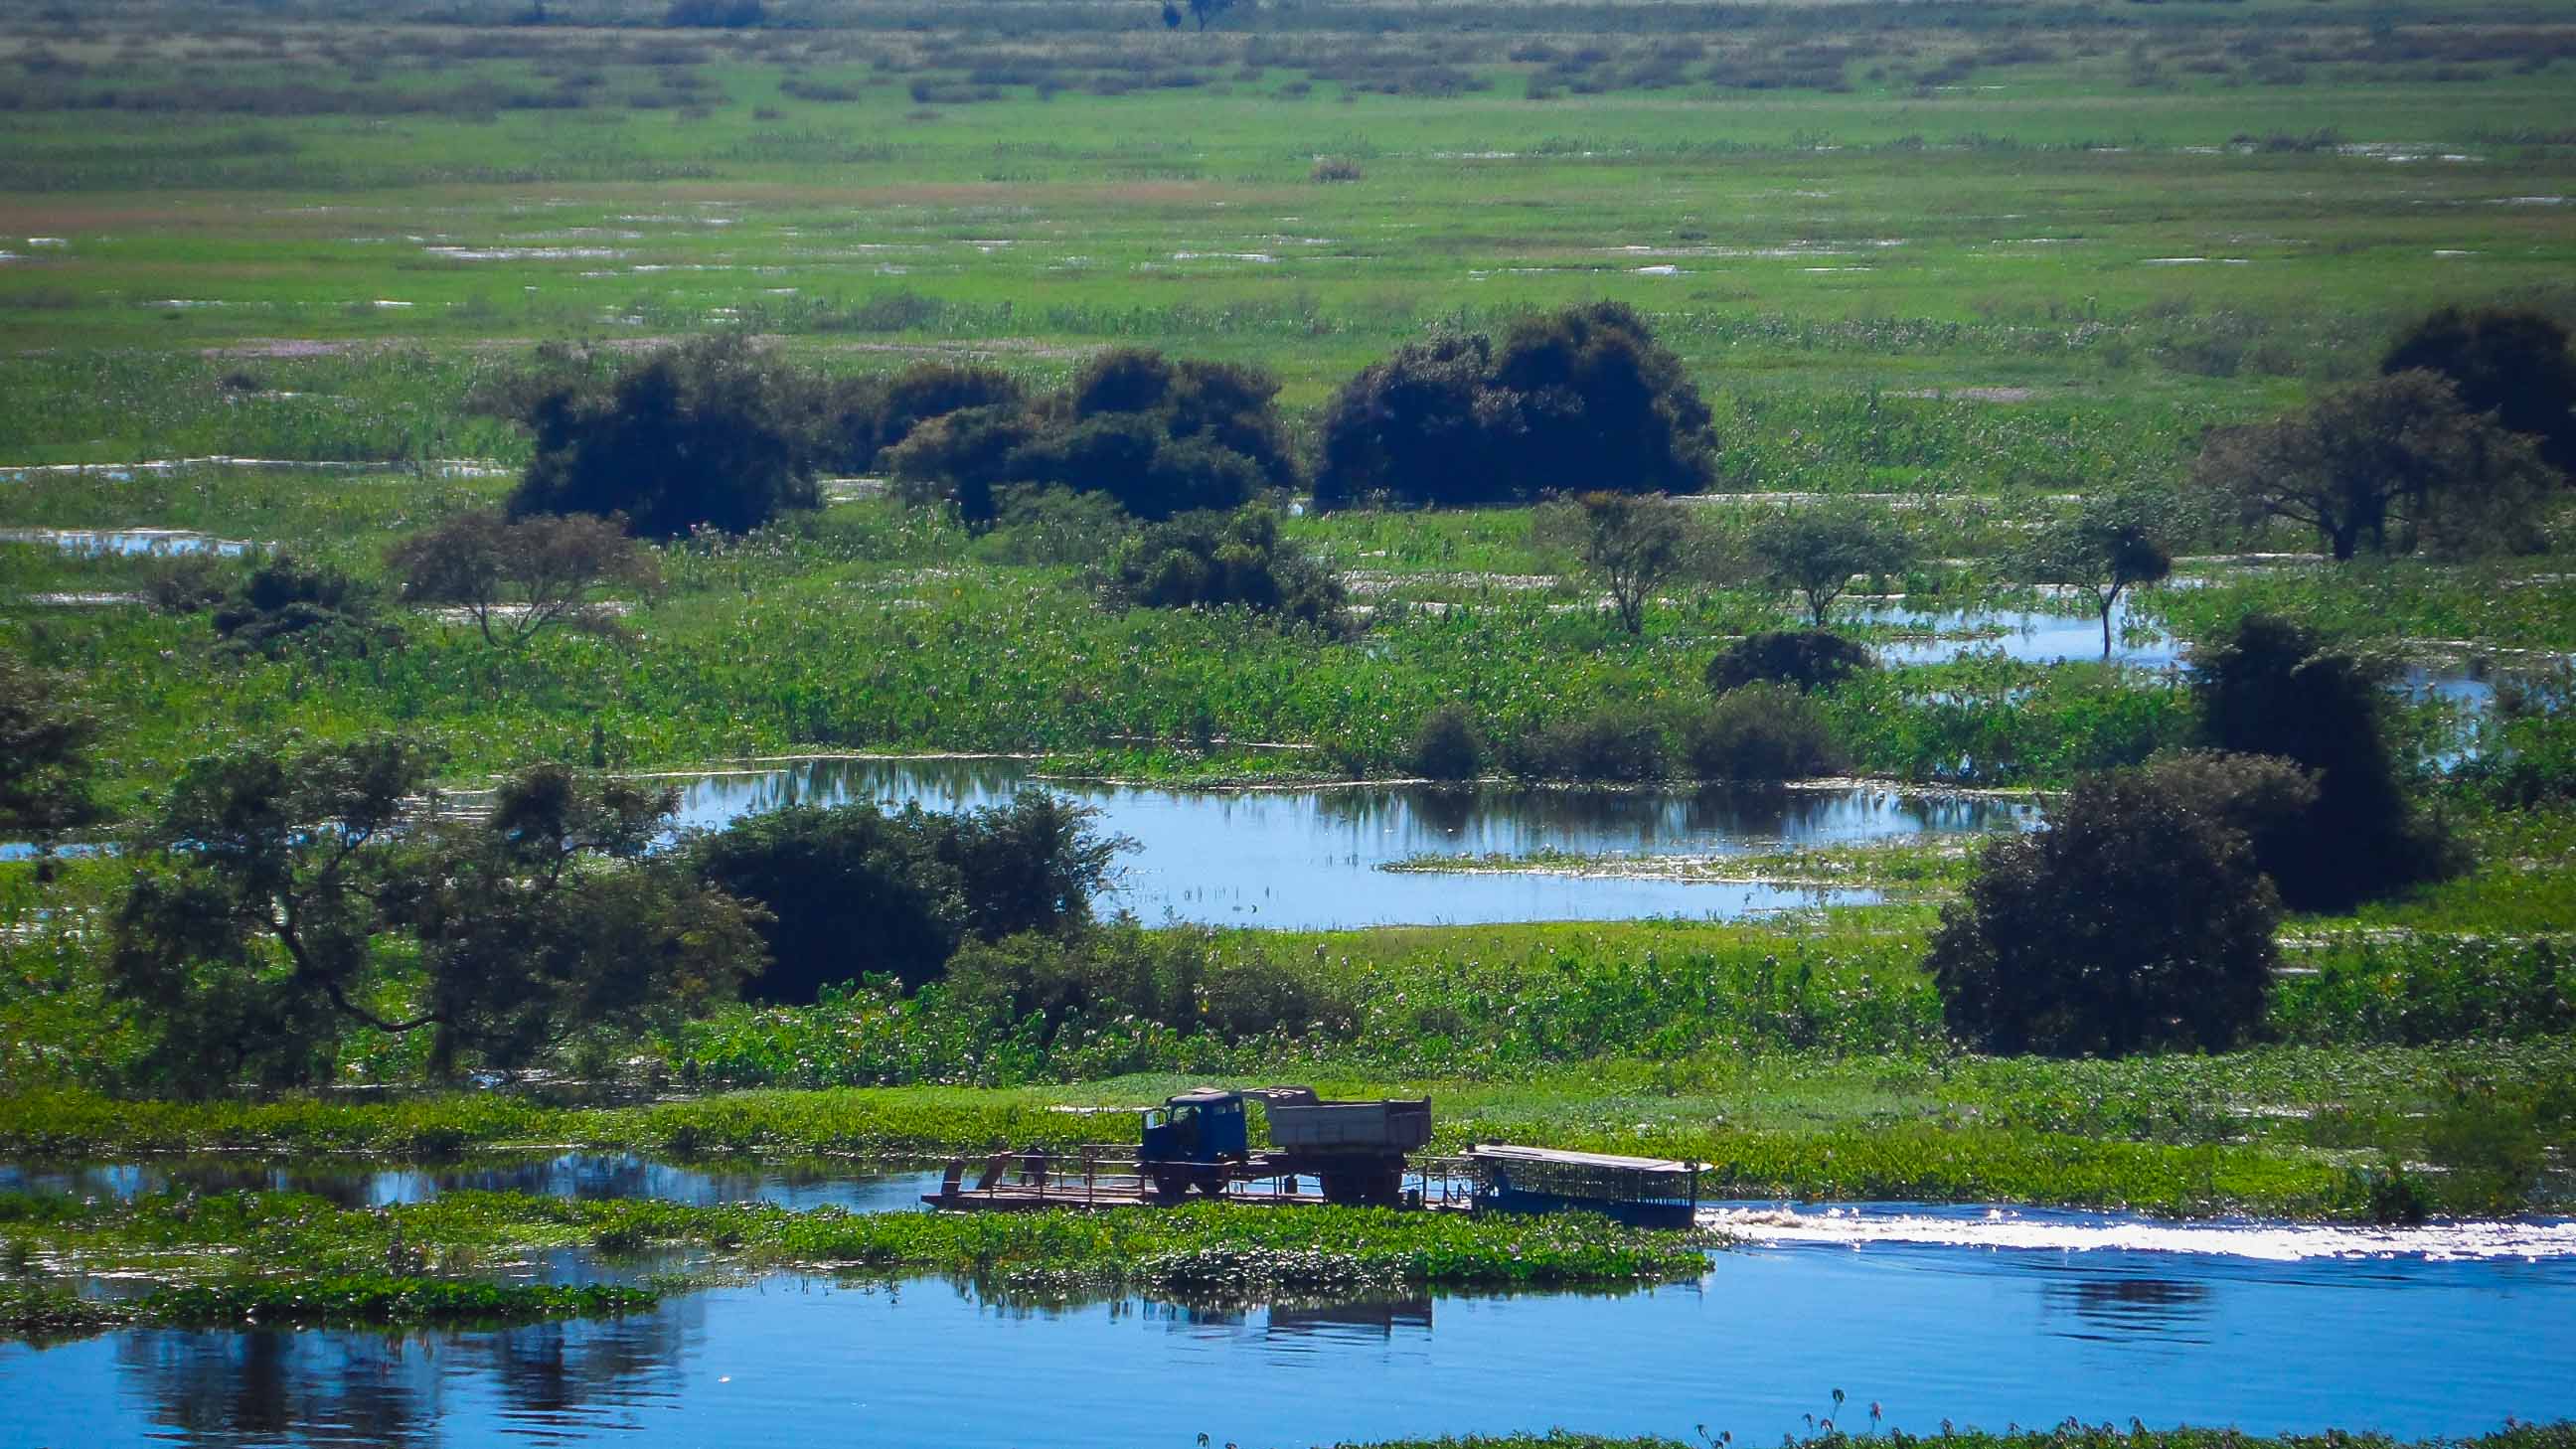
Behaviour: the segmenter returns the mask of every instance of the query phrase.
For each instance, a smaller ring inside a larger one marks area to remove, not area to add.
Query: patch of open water
[[[2395,1252],[2278,1256],[2146,1237],[2197,1232],[2204,1244],[2281,1241],[2262,1225],[2187,1227],[2096,1215],[1886,1204],[1823,1211],[1729,1208],[1735,1226],[1774,1225],[1691,1284],[1605,1294],[1431,1295],[1198,1307],[1134,1297],[1030,1303],[931,1278],[882,1286],[786,1274],[673,1298],[654,1311],[607,1321],[394,1335],[351,1331],[127,1332],[52,1347],[0,1346],[0,1447],[170,1440],[194,1445],[850,1442],[874,1445],[1035,1444],[1078,1446],[1280,1445],[1569,1426],[1605,1433],[1731,1433],[1744,1443],[1805,1429],[1808,1415],[1907,1429],[2143,1420],[2274,1432],[2344,1425],[2420,1437],[2576,1414],[2563,1348],[2576,1338],[2576,1259]],[[572,1280],[595,1270],[574,1254],[541,1258],[531,1275]]]
[[[1024,763],[1010,761],[820,759],[680,779],[683,825],[714,828],[745,815],[805,803],[828,805],[859,799],[951,811],[1006,802],[1020,787],[1042,786],[1099,810],[1098,828],[1136,840],[1107,903],[1146,919],[1310,930],[1375,925],[1732,916],[1820,903],[1867,901],[1869,893],[1730,883],[1524,875],[1393,874],[1376,867],[1423,854],[1521,855],[1545,849],[1584,854],[1723,854],[1896,837],[2020,827],[2036,823],[2036,806],[2018,802],[1904,794],[1889,788],[1664,794],[1597,791],[1378,786],[1240,791],[1199,791],[1088,781],[1034,779]]]

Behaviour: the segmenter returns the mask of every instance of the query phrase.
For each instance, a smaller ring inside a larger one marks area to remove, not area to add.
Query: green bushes
[[[375,587],[328,565],[309,564],[281,553],[257,565],[214,612],[212,621],[221,652],[230,657],[261,656],[275,661],[291,653],[365,655],[375,649],[400,644],[402,631],[378,617],[380,596]]]
[[[2172,1045],[2214,1051],[2238,1045],[2263,1026],[2275,965],[2276,897],[2243,834],[2163,789],[2144,773],[2089,778],[2051,809],[2044,830],[1989,845],[1963,899],[1943,909],[1943,927],[1927,959],[1953,1031],[1986,1051],[2111,1056]]]
[[[892,813],[866,802],[833,807],[796,806],[746,817],[720,832],[700,835],[687,845],[690,867],[699,879],[766,912],[756,925],[772,957],[770,969],[745,983],[746,995],[765,1002],[811,1003],[825,987],[881,972],[912,986],[936,979],[962,944],[1028,934],[1063,935],[1089,922],[1091,897],[1104,883],[1122,839],[1098,837],[1088,826],[1093,812],[1041,791],[1018,794],[1009,806],[936,814],[911,806]]]
[[[1704,675],[1711,692],[1722,694],[1753,683],[1787,684],[1807,693],[1831,687],[1854,673],[1875,667],[1875,658],[1864,645],[1827,629],[1763,631],[1734,642],[1711,659]]]
[[[1661,780],[1668,770],[1668,748],[1661,719],[1633,707],[1606,705],[1588,712],[1556,719],[1505,743],[1502,751],[1506,767],[1512,774],[1531,780],[1642,784]]]
[[[1318,507],[1337,508],[1379,499],[1408,504],[1466,504],[1531,500],[1543,491],[1588,487],[1640,492],[1697,492],[1713,477],[1711,414],[1676,355],[1656,341],[1645,320],[1624,304],[1606,301],[1522,319],[1497,342],[1485,334],[1447,335],[1407,346],[1349,380],[1325,413],[1315,495]]]
[[[1339,581],[1279,539],[1279,514],[1268,508],[1250,505],[1229,514],[1197,511],[1146,527],[1120,545],[1111,565],[1112,591],[1120,598],[1151,607],[1178,608],[1239,606],[1262,615],[1319,626],[1336,623],[1346,598]]]
[[[1425,779],[1448,782],[1472,781],[1482,772],[1487,748],[1468,707],[1454,702],[1440,706],[1425,717],[1415,737],[1410,756],[1413,771]]]
[[[2386,703],[2375,671],[2355,655],[2326,649],[2314,632],[2272,616],[2250,615],[2222,645],[2201,651],[2193,687],[2202,707],[2204,741],[2222,751],[2280,757],[2315,775],[2316,796],[2294,825],[2285,820],[2264,831],[2263,867],[2276,882],[2283,903],[2298,910],[2337,910],[2460,871],[2462,852],[2440,822],[2422,816],[2410,800],[2385,734]]]
[[[586,374],[568,374],[536,393],[521,420],[533,433],[534,454],[508,505],[513,516],[578,513],[624,516],[631,531],[646,538],[679,538],[701,527],[741,534],[771,521],[787,510],[813,508],[821,502],[813,477],[818,454],[811,416],[811,383],[799,373],[759,353],[745,337],[713,336],[648,356],[624,369],[604,385]]]
[[[1061,486],[1079,493],[1104,492],[1137,517],[1160,521],[1188,511],[1237,509],[1265,490],[1291,488],[1303,475],[1274,402],[1279,383],[1265,372],[1239,365],[1195,360],[1171,361],[1152,351],[1119,347],[1091,359],[1063,392],[1023,405],[1014,399],[968,407],[922,423],[882,457],[906,499],[952,499],[970,525],[993,522],[1009,485]]]
[[[1684,729],[1682,757],[1693,777],[1702,781],[1773,782],[1833,774],[1846,762],[1823,712],[1800,693],[1777,685],[1753,684],[1724,693],[1706,713],[1692,718]]]

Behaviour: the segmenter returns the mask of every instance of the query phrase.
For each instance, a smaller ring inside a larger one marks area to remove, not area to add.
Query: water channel
[[[1379,867],[1419,855],[1522,855],[1545,849],[1580,854],[1715,856],[1896,837],[2018,828],[2036,824],[2038,807],[2026,802],[1903,793],[1888,787],[1670,794],[1530,789],[1375,786],[1216,792],[1033,777],[1014,761],[819,759],[679,778],[682,825],[716,828],[737,817],[792,805],[868,800],[950,811],[1006,802],[1018,788],[1039,785],[1099,810],[1098,828],[1136,840],[1108,903],[1146,920],[1305,929],[1384,925],[1731,916],[1825,902],[1867,902],[1869,893],[1735,883],[1560,875],[1389,872]]]
[[[1808,1414],[1864,1429],[1874,1402],[1891,1428],[2146,1420],[2271,1431],[2360,1424],[2403,1435],[2459,1434],[2576,1412],[2564,1348],[2576,1339],[2576,1223],[2563,1220],[2380,1231],[2259,1224],[2176,1225],[2106,1214],[1897,1204],[1725,1204],[1709,1218],[1743,1237],[1692,1284],[1608,1294],[1432,1294],[1338,1302],[1187,1304],[1132,1297],[1024,1301],[936,1278],[879,1283],[782,1274],[672,1298],[653,1311],[608,1321],[430,1333],[129,1331],[50,1347],[0,1346],[0,1447],[173,1442],[193,1445],[811,1442],[1112,1446],[1261,1445],[1565,1427],[1689,1438],[1700,1424],[1749,1444],[1806,1428]],[[930,1174],[781,1169],[704,1172],[613,1157],[562,1157],[494,1167],[305,1176],[345,1200],[396,1201],[459,1186],[906,1210]],[[155,1188],[211,1167],[0,1172],[0,1186]],[[577,1255],[545,1256],[526,1275],[561,1280],[599,1272]]]

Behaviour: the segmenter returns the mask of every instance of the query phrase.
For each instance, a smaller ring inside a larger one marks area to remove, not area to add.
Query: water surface
[[[1869,901],[1869,893],[1710,882],[1532,875],[1433,875],[1383,872],[1380,866],[1421,855],[1522,855],[1546,849],[1582,854],[1707,855],[2029,826],[2037,808],[2026,803],[1905,794],[1888,787],[1674,795],[1610,791],[1380,786],[1242,791],[1196,791],[1151,786],[1032,779],[1025,765],[1011,761],[826,759],[681,778],[683,826],[715,828],[739,817],[801,803],[832,805],[860,799],[950,811],[1003,803],[1020,787],[1045,787],[1099,810],[1098,828],[1136,840],[1108,902],[1146,920],[1307,929],[1384,925],[1731,916],[1812,904]]]
[[[2576,1415],[2564,1348],[2576,1339],[2576,1259],[2447,1261],[2411,1253],[2288,1260],[2122,1246],[2018,1246],[2000,1235],[1993,1246],[1880,1239],[1779,1243],[1717,1254],[1697,1283],[1611,1295],[1429,1295],[1335,1303],[1189,1307],[1136,1298],[1042,1303],[999,1301],[937,1279],[861,1286],[787,1275],[689,1296],[617,1321],[396,1336],[353,1332],[125,1333],[50,1348],[0,1347],[0,1446],[110,1443],[435,1445],[517,1442],[648,1445],[839,1442],[886,1446],[1043,1444],[1111,1449],[1233,1441],[1246,1447],[1565,1427],[1690,1438],[1699,1424],[1755,1444],[1831,1414],[1860,1429],[1874,1401],[1891,1427],[2046,1425],[2063,1420],[2229,1425],[2256,1432],[2366,1426],[2406,1436],[2483,1432],[2503,1421]],[[1846,1216],[1951,1221],[1968,1237],[1987,1210],[1886,1205]],[[2111,1244],[2136,1221],[2054,1214],[2049,1226],[2094,1225]]]

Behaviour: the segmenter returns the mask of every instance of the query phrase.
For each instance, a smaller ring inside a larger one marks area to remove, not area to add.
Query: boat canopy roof
[[[1705,1169],[1708,1164],[1662,1159],[1582,1152],[1509,1144],[1474,1144],[1464,1153],[1469,1159],[1502,1163],[1543,1164],[1580,1168],[1614,1170],[1662,1174],[1686,1174]]]

